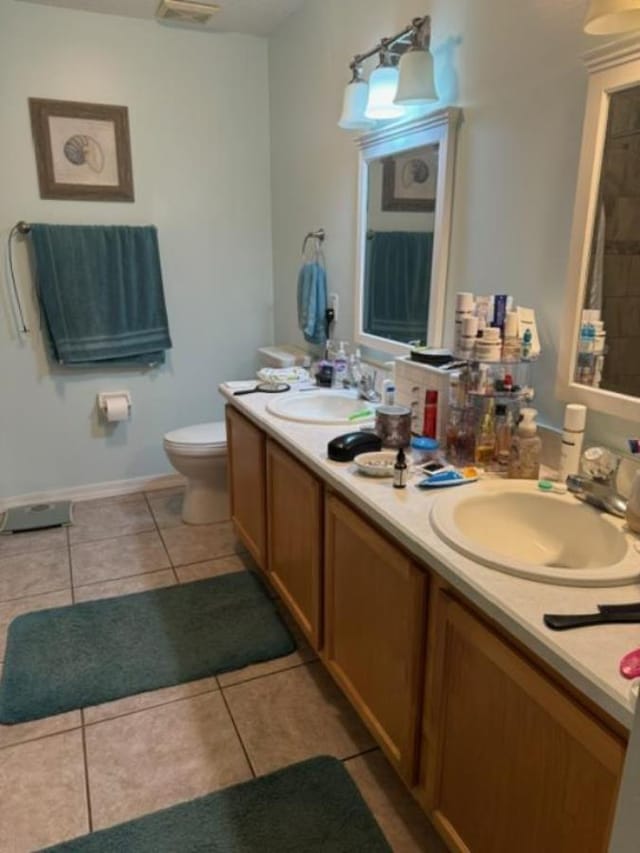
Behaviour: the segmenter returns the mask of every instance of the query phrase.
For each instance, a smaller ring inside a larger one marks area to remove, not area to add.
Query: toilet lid
[[[226,430],[224,422],[212,422],[194,425],[181,428],[166,433],[164,437],[165,442],[175,446],[196,447],[222,448],[226,447]]]

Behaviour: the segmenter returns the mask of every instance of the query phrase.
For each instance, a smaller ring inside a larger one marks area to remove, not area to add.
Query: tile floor
[[[296,631],[300,648],[290,656],[227,674],[135,696],[25,724],[0,727],[0,852],[23,853],[118,823],[259,775],[317,754],[330,754],[342,759],[379,822],[394,851],[440,853],[445,849],[313,652]],[[73,528],[0,538],[0,661],[9,622],[19,613],[182,583],[252,567],[250,558],[235,538],[230,522],[191,528],[180,520],[181,490],[163,491],[75,503]]]

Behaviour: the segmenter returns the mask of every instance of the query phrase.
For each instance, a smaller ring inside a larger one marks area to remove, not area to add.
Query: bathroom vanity
[[[358,476],[352,464],[327,460],[326,443],[345,428],[288,422],[267,412],[265,394],[236,399],[221,386],[227,401],[227,428],[232,515],[238,535],[412,793],[425,810],[451,850],[478,853],[510,853],[514,850],[587,853],[606,850],[633,712],[627,684],[616,672],[620,656],[638,644],[637,625],[607,626],[557,634],[543,627],[542,613],[591,611],[598,602],[622,602],[640,599],[639,584],[602,589],[562,587],[504,575],[454,551],[435,535],[428,518],[435,496],[412,486],[394,491],[389,480]]]

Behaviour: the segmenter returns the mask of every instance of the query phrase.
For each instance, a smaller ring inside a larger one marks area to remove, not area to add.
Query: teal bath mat
[[[393,853],[352,780],[340,761],[334,758],[317,757],[268,775],[63,844],[47,848],[47,853],[193,853],[344,853]]]
[[[250,573],[243,571],[182,585],[19,615],[10,625],[0,691],[0,722],[8,724],[33,720],[167,686],[199,679],[291,653],[296,645],[259,580]]]

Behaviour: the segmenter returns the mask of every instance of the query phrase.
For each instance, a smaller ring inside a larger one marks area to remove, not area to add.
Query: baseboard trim
[[[120,480],[30,493],[12,497],[0,498],[0,513],[12,507],[61,500],[85,500],[129,494],[144,491],[154,491],[184,485],[185,480],[180,474],[175,474],[158,475]]]

